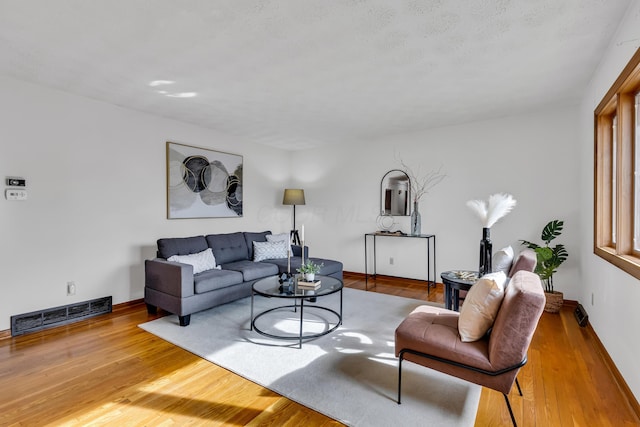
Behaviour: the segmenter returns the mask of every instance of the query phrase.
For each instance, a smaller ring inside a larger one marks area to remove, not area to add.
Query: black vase
[[[491,272],[492,266],[492,243],[490,239],[490,228],[483,228],[483,236],[480,242],[480,248],[479,267],[478,272],[480,277]]]

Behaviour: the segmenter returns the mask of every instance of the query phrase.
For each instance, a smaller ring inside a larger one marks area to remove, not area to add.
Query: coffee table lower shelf
[[[334,331],[342,324],[343,294],[343,282],[337,278],[326,276],[317,276],[320,281],[320,286],[314,290],[298,289],[297,283],[289,286],[285,289],[279,282],[278,276],[272,276],[257,281],[252,285],[250,330],[254,330],[259,334],[270,338],[282,340],[297,340],[301,349],[303,341],[321,337]],[[295,335],[291,334],[287,335],[267,332],[256,325],[256,321],[262,317],[275,311],[292,309],[296,313],[299,307],[300,312],[299,321],[299,333]],[[336,323],[332,326],[333,322],[327,322],[330,327],[321,332],[311,333],[304,333],[304,326],[305,320],[304,315],[306,310],[318,310],[330,313],[336,317]],[[276,298],[286,302],[293,302],[293,304],[285,304],[264,310],[254,316],[254,297],[257,295],[269,298]],[[318,304],[320,300],[335,293],[339,293],[339,311]]]
[[[322,306],[312,305],[305,307],[302,301],[300,305],[295,304],[276,307],[263,311],[252,318],[251,325],[251,329],[264,336],[275,339],[286,340],[298,340],[300,349],[302,346],[302,342],[310,339],[314,339],[328,334],[337,329],[342,323],[342,314],[330,308]],[[300,310],[300,327],[298,336],[273,334],[263,331],[256,325],[256,321],[261,317],[275,311],[287,309],[292,309],[295,311],[299,308]],[[304,319],[304,310],[323,310],[329,312],[336,316],[337,321],[335,325],[329,329],[318,333],[309,333],[305,334],[303,331]]]

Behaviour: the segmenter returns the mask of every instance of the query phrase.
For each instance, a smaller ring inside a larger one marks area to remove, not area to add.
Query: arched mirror
[[[411,198],[410,191],[410,181],[409,177],[404,171],[395,169],[388,172],[384,175],[381,181],[380,198],[380,215],[402,216],[406,216],[410,215],[410,202]]]

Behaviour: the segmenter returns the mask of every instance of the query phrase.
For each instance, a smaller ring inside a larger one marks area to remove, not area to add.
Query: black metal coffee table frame
[[[278,281],[278,276],[274,276],[256,281],[252,286],[251,305],[251,323],[250,330],[254,330],[258,333],[269,338],[285,340],[298,340],[300,349],[303,341],[320,337],[328,334],[332,332],[342,325],[343,289],[343,284],[341,280],[332,277],[324,276],[316,276],[321,282],[321,287],[313,291],[297,289],[294,286],[291,292],[281,291],[281,287]],[[300,320],[299,336],[285,335],[278,335],[269,333],[262,330],[256,325],[256,321],[263,316],[275,311],[292,308],[295,313],[300,307]],[[326,311],[336,316],[337,320],[336,324],[332,327],[320,333],[312,333],[304,334],[303,329],[305,308],[309,309]],[[294,304],[285,305],[272,308],[261,312],[254,316],[254,295],[258,295],[271,298],[294,299]],[[311,302],[312,300],[316,301],[321,298],[338,292],[340,293],[340,308],[338,312],[328,307],[322,306],[315,304],[305,306],[305,301]]]

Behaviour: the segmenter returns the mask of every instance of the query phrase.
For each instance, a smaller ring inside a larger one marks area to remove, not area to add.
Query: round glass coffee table
[[[280,284],[278,276],[272,276],[257,281],[252,285],[251,306],[251,329],[264,336],[276,339],[287,340],[297,340],[301,349],[303,340],[308,340],[329,334],[338,328],[342,323],[342,310],[343,300],[342,296],[343,284],[341,280],[328,276],[316,276],[316,280],[320,280],[320,286],[314,290],[298,288],[296,281],[290,286]],[[262,330],[255,324],[258,319],[272,312],[291,308],[295,312],[299,311],[299,335],[273,334]],[[304,314],[307,309],[325,311],[333,314],[336,318],[335,325],[321,332],[315,333],[303,333]],[[254,316],[254,295],[270,298],[278,298],[291,303],[282,305],[262,311]],[[339,292],[339,311],[317,304],[322,298]]]

